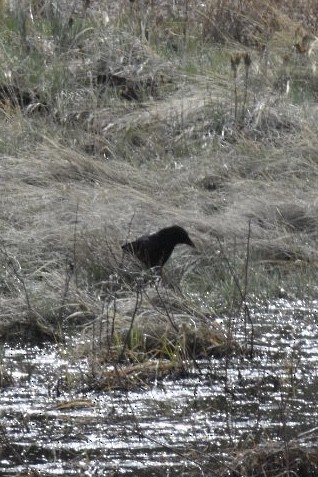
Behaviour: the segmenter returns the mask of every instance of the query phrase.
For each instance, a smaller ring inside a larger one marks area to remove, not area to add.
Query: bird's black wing
[[[151,266],[149,263],[149,236],[146,235],[141,237],[134,241],[127,243],[122,246],[122,250],[126,253],[130,254],[138,259],[147,266]]]

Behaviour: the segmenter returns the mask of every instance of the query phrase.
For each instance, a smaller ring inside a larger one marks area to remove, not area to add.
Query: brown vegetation
[[[317,1],[294,2],[249,0],[238,2],[216,1],[105,2],[91,1],[52,7],[51,2],[25,2],[14,8],[0,1],[1,24],[0,43],[0,122],[1,126],[0,151],[1,214],[0,219],[0,340],[68,342],[69,335],[83,338],[71,352],[88,359],[92,373],[71,386],[81,390],[133,389],[147,386],[154,380],[184,376],[198,359],[225,356],[235,352],[245,356],[253,356],[253,336],[247,335],[237,344],[230,328],[237,318],[252,324],[253,303],[278,297],[283,289],[307,300],[316,295],[318,218],[317,184],[318,172],[317,110],[318,87],[317,64]],[[296,445],[283,448],[277,443],[241,451],[230,475],[317,475],[317,451]],[[153,273],[124,263],[121,247],[124,243],[175,223],[186,228],[196,245],[196,251],[181,247],[173,252],[160,283]],[[10,374],[0,370],[0,386],[12,385]],[[229,319],[228,329],[221,329],[214,320],[221,315]]]
[[[123,267],[120,247],[126,240],[174,223],[184,226],[198,243],[198,253],[175,254],[170,270],[177,268],[177,284],[197,293],[210,282],[216,297],[222,290],[218,287],[230,273],[225,261],[234,253],[238,276],[244,268],[247,242],[255,274],[259,277],[264,264],[283,265],[285,277],[286,261],[294,274],[294,262],[302,273],[313,273],[316,261],[317,205],[314,199],[317,173],[315,124],[315,106],[309,99],[316,96],[317,82],[314,72],[315,50],[299,70],[296,43],[303,47],[310,25],[301,25],[284,3],[275,7],[269,1],[261,15],[259,3],[243,2],[231,12],[228,3],[208,2],[205,10],[194,3],[148,5],[148,23],[157,20],[148,41],[138,35],[139,3],[108,9],[112,20],[107,28],[98,24],[83,25],[80,11],[68,30],[59,15],[48,17],[54,36],[53,40],[42,34],[41,43],[51,42],[50,49],[35,47],[34,40],[37,24],[28,22],[21,32],[19,24],[12,36],[16,40],[5,45],[24,56],[24,70],[0,50],[3,65],[2,90],[12,105],[3,104],[1,120],[5,137],[2,142],[2,231],[1,258],[3,270],[2,335],[6,337],[10,329],[17,333],[23,322],[31,329],[39,329],[41,335],[57,338],[64,322],[73,321],[68,317],[101,317],[110,304],[128,293],[134,304],[136,289],[130,288],[135,281]],[[167,24],[183,49],[172,49],[159,34]],[[206,34],[208,20],[222,30],[222,49],[214,33],[209,39]],[[291,85],[290,93],[276,85],[286,76]],[[242,33],[249,41],[235,37],[230,18]],[[39,104],[39,97],[46,108],[29,108],[29,104]],[[38,77],[32,74],[35,66],[42,72]],[[250,27],[244,33],[240,18]],[[183,31],[176,29],[178,22],[183,22]],[[129,15],[132,7],[138,17]],[[265,49],[259,46],[266,39]],[[92,1],[89,10],[97,6]],[[186,73],[190,65],[194,72]]]
[[[251,449],[243,450],[237,452],[231,465],[233,471],[231,475],[234,476],[240,475],[257,477],[265,475],[268,477],[275,477],[285,472],[302,477],[316,476],[318,472],[318,456],[315,433],[315,428],[311,432],[315,442],[309,443],[301,440],[295,440],[290,442],[286,445],[279,442],[272,441],[268,441],[255,446]]]

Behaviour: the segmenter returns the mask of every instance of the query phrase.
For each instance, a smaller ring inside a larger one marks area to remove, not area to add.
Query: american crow
[[[124,244],[122,247],[124,253],[129,253],[137,258],[148,268],[158,266],[162,267],[166,262],[172,253],[174,248],[178,244],[186,244],[194,248],[195,246],[189,237],[187,232],[180,226],[175,225],[170,227],[164,228],[153,234],[149,235],[144,235],[132,242]]]

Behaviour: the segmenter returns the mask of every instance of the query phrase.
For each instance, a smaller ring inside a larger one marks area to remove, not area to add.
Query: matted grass
[[[174,9],[174,22],[167,24],[166,4],[161,4],[162,24],[158,21],[147,42],[140,33],[141,19],[137,4],[108,10],[114,15],[106,26],[79,8],[74,10],[75,31],[55,14],[36,12],[36,21],[28,20],[23,31],[15,10],[7,16],[0,51],[3,67],[1,81],[18,85],[21,91],[41,91],[47,110],[22,108],[9,97],[2,105],[0,119],[3,133],[1,139],[1,246],[2,334],[7,335],[21,320],[40,328],[45,335],[58,336],[65,323],[99,319],[103,320],[106,308],[120,298],[135,302],[137,272],[122,261],[121,246],[125,241],[174,223],[184,226],[197,245],[195,252],[179,247],[166,267],[167,282],[176,290],[180,289],[195,306],[202,299],[211,314],[233,312],[233,302],[239,307],[247,296],[275,296],[280,286],[308,296],[315,293],[317,228],[316,182],[317,178],[316,109],[310,99],[315,90],[314,51],[310,57],[296,52],[293,44],[303,33],[283,2],[281,11],[268,4],[268,11],[276,22],[267,39],[267,54],[252,42],[239,44],[230,38],[223,23],[225,36],[220,44],[212,44],[204,34],[204,25],[213,2],[208,2],[205,13],[202,7]],[[288,95],[276,87],[276,81],[286,74],[291,79],[291,89]],[[177,41],[175,47],[164,38],[166,28]],[[154,7],[148,18],[151,26],[159,14]],[[153,292],[153,282],[143,283],[142,291]],[[301,58],[303,63],[301,80],[298,65]],[[154,314],[151,302],[147,314]],[[269,24],[264,16],[263,30]],[[35,35],[42,48],[34,44]]]

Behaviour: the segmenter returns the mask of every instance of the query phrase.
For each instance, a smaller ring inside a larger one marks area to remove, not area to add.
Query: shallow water
[[[0,421],[2,428],[0,463],[0,475],[18,474],[33,469],[45,475],[138,475],[183,476],[208,475],[217,460],[226,466],[228,453],[236,444],[261,439],[290,439],[318,425],[317,397],[318,393],[318,303],[311,303],[309,307],[301,302],[292,303],[282,300],[266,308],[260,308],[252,313],[255,337],[255,359],[234,357],[199,362],[186,379],[175,381],[167,379],[136,391],[87,393],[65,392],[65,381],[86,372],[87,365],[85,361],[70,362],[58,346],[11,348],[5,345],[2,351],[2,362],[4,369],[11,370],[15,385],[2,389],[0,404]],[[58,410],[55,405],[71,399],[84,399],[86,407]],[[233,326],[237,339],[244,342],[244,320],[235,320]]]

